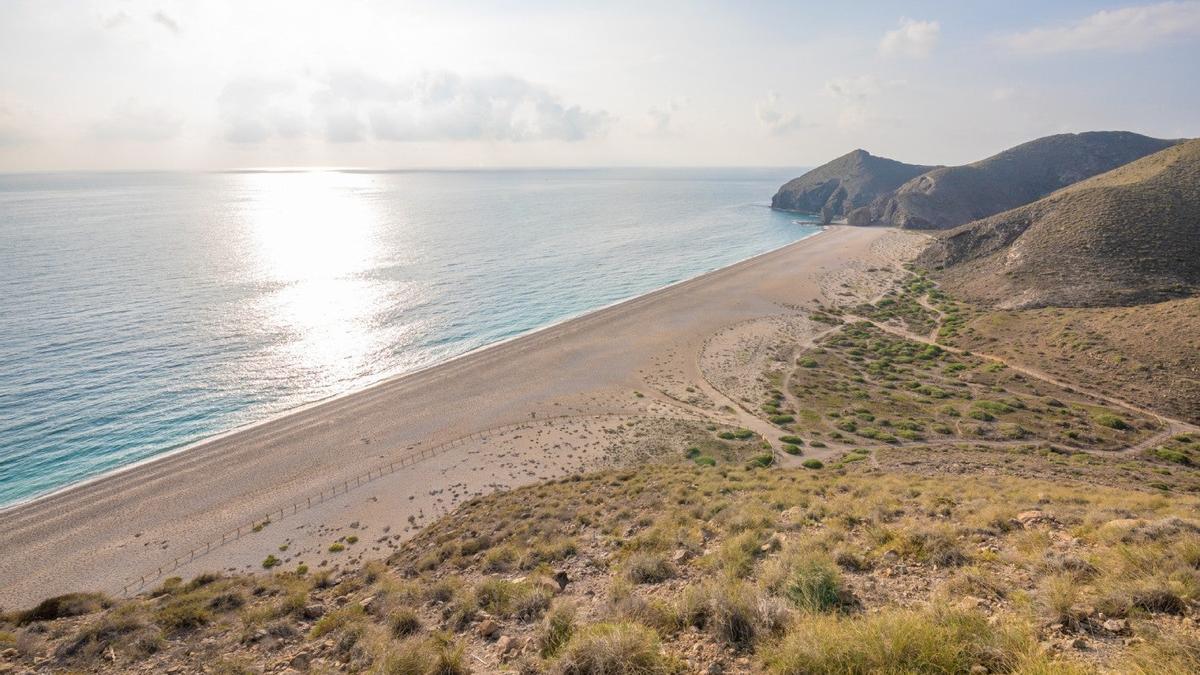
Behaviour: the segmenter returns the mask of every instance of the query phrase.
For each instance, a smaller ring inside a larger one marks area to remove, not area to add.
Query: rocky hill
[[[1053,135],[1025,143],[978,162],[961,166],[936,168],[913,178],[889,193],[880,195],[867,206],[853,211],[848,216],[849,223],[857,225],[883,224],[916,229],[947,229],[1030,203],[1059,189],[1169,147],[1178,141],[1157,139],[1129,132],[1114,131]]]
[[[932,167],[907,164],[886,158],[874,156],[864,150],[857,149],[806,173],[782,186],[772,199],[772,208],[810,213],[821,213],[824,223],[845,216],[852,210],[866,205],[878,196],[895,189],[909,179],[929,171]]]
[[[1031,204],[964,225],[939,238],[919,259],[920,264],[935,270],[945,289],[958,297],[1004,308],[1052,306],[1086,307],[1136,304],[1186,296],[1200,291],[1200,140],[1192,140],[1169,148],[1109,172],[1071,186]]]

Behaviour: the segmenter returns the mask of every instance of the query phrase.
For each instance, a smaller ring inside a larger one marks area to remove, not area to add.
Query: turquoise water
[[[714,269],[810,235],[819,228],[766,207],[777,186],[798,172],[789,170],[565,170],[561,171],[168,173],[0,175],[0,504],[19,501],[303,404],[363,387],[384,377],[419,369],[473,349]]]

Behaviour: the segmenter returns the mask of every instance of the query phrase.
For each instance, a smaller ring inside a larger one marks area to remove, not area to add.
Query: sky
[[[977,160],[1018,143],[1053,133],[1119,128],[1169,138],[1200,136],[1200,0],[1143,3],[1009,0],[1002,2],[596,2],[403,2],[272,0],[0,0],[0,171],[210,169],[301,167],[424,168],[639,166],[814,166],[856,148],[914,163],[955,164]]]

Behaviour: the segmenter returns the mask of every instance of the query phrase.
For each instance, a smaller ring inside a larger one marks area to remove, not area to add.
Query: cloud
[[[306,134],[322,137],[331,143],[347,143],[373,139],[402,142],[429,141],[578,141],[604,134],[612,119],[606,112],[585,110],[581,106],[567,104],[543,87],[514,76],[469,77],[443,71],[427,73],[412,79],[390,80],[355,70],[338,70],[319,78],[287,80],[246,77],[229,82],[218,99],[227,141],[242,144],[257,143],[276,137],[291,137]]]
[[[183,126],[181,116],[163,107],[144,104],[134,99],[128,99],[113,108],[108,115],[92,123],[90,132],[94,138],[107,141],[129,141],[151,143],[166,141],[178,136]]]
[[[1131,51],[1149,48],[1179,36],[1200,35],[1200,1],[1170,2],[1100,11],[1069,24],[1035,28],[1001,37],[999,41],[1014,52],[1028,54],[1043,54],[1085,51]]]
[[[155,23],[163,27],[172,33],[178,35],[181,31],[181,27],[177,21],[163,11],[157,10],[151,16],[151,20]]]
[[[565,104],[543,87],[512,76],[466,77],[443,71],[425,74],[411,82],[398,84],[383,83],[366,89],[357,100],[372,101],[369,117],[373,134],[377,139],[397,141],[453,141],[474,140],[523,142],[552,140],[577,141],[604,134],[612,119],[605,111],[588,111],[577,105]],[[346,88],[333,86],[331,90]]]
[[[810,126],[801,119],[798,113],[787,113],[782,110],[780,95],[775,91],[769,91],[765,99],[757,103],[755,109],[757,117],[760,123],[771,135],[778,136],[789,134],[799,129]]]
[[[837,123],[839,127],[850,129],[863,127],[870,123],[882,121],[873,112],[869,103],[871,99],[887,90],[905,86],[907,83],[903,80],[882,81],[871,75],[861,75],[863,76],[834,78],[827,81],[824,87],[825,93],[841,103],[841,107],[838,114]]]
[[[916,58],[923,58],[928,56],[932,51],[938,40],[940,32],[940,24],[936,21],[920,21],[902,17],[898,27],[885,33],[879,45],[879,52],[885,56],[896,56]]]
[[[663,106],[651,106],[647,111],[643,135],[658,138],[667,138],[677,136],[678,132],[673,124],[676,113],[685,108],[688,103],[687,99],[673,99]]]
[[[265,141],[273,137],[286,138],[295,138],[306,134],[307,124],[306,115],[297,112],[305,103],[296,83],[290,79],[244,76],[228,82],[218,97],[218,105],[224,129],[223,135],[226,141],[237,144],[252,144]]]
[[[115,29],[129,22],[131,17],[124,11],[119,11],[111,15],[104,17],[101,22],[103,27],[107,29]]]

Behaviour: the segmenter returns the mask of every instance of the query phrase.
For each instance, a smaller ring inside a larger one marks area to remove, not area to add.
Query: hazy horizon
[[[0,74],[0,171],[293,169],[321,167],[384,170],[729,167],[807,167],[857,148],[912,163],[959,165],[1034,138],[1064,131],[1127,130],[1168,139],[1200,135],[1200,91],[1185,84],[1200,58],[1200,1],[1013,3],[946,6],[932,2],[832,7],[815,3],[691,3],[572,5],[539,2],[405,3],[346,2],[335,10],[312,2],[187,3],[168,0],[16,1],[0,5],[0,54],[7,66]]]

